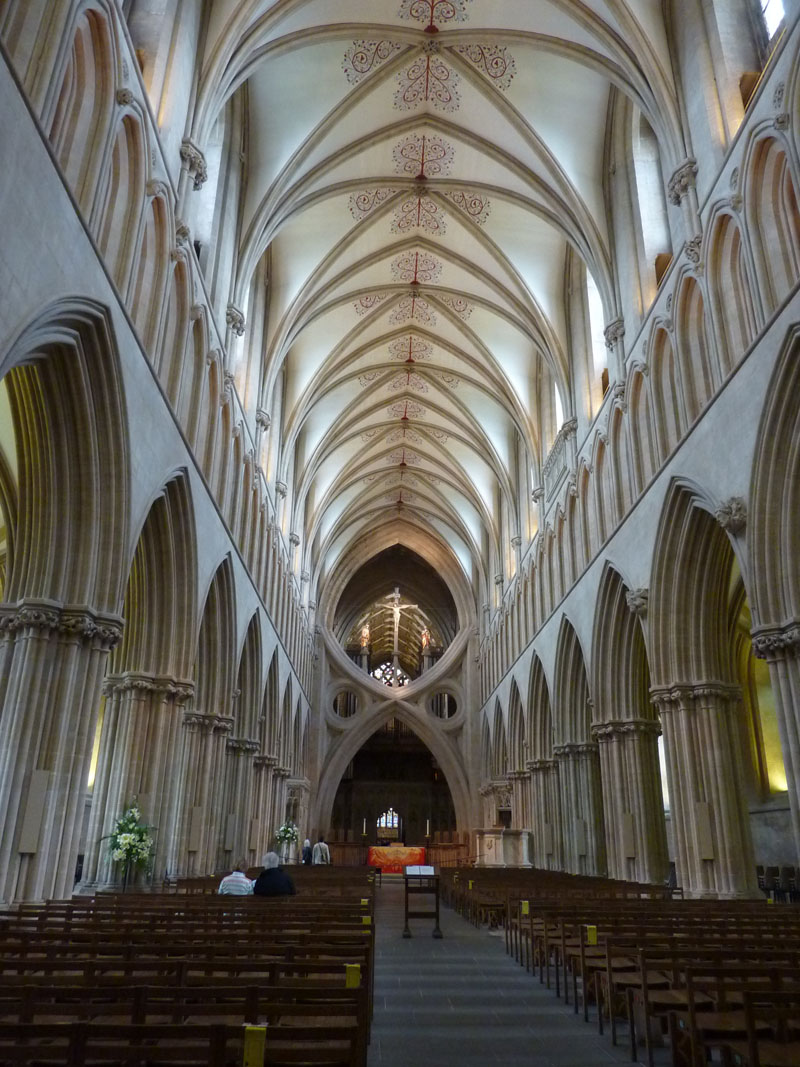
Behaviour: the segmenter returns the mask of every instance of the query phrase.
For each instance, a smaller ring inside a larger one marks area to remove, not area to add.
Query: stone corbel
[[[182,141],[180,152],[181,163],[187,171],[193,182],[194,191],[200,190],[208,177],[206,161],[203,152],[188,138]]]
[[[690,189],[695,187],[698,168],[696,160],[689,156],[677,168],[669,180],[667,188],[667,195],[669,202],[676,206],[680,205]]]
[[[605,346],[609,350],[613,350],[617,344],[625,335],[625,326],[623,317],[618,317],[606,325],[604,329]]]
[[[745,529],[747,520],[747,507],[743,498],[734,496],[722,502],[716,510],[714,514],[717,521],[722,528],[733,535],[739,534]]]
[[[648,588],[638,588],[626,591],[625,598],[628,609],[635,615],[639,617],[645,616],[648,608],[649,592]]]
[[[228,304],[226,312],[226,324],[236,336],[243,336],[245,331],[245,318],[243,312],[233,304]]]

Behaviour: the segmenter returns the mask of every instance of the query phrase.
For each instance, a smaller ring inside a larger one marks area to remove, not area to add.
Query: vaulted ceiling
[[[528,472],[538,470],[557,428],[556,389],[565,418],[574,405],[565,269],[570,248],[584,261],[601,295],[606,323],[615,316],[608,217],[602,187],[611,87],[628,94],[668,146],[674,103],[660,0],[251,0],[213,5],[200,103],[210,122],[227,98],[246,84],[248,116],[247,175],[237,287],[245,294],[257,264],[267,256],[269,283],[268,331],[264,339],[265,397],[282,391],[279,478],[289,485],[287,528],[299,535],[302,563],[317,584],[365,537],[400,518],[430,541],[452,552],[476,597],[487,597],[497,563],[512,557],[511,539],[532,533]]]

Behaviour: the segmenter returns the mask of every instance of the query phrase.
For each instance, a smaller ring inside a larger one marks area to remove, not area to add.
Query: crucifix
[[[402,611],[419,608],[417,604],[401,605],[399,587],[396,586],[393,593],[389,595],[385,598],[391,602],[391,609],[393,617],[393,652],[392,675],[392,686],[396,688],[399,684],[399,673],[400,669],[399,656],[399,628]]]

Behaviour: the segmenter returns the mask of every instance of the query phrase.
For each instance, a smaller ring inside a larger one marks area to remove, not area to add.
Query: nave
[[[504,952],[503,930],[489,931],[486,926],[476,927],[445,906],[440,913],[441,940],[432,940],[429,920],[411,920],[412,939],[401,939],[404,919],[402,877],[385,876],[381,886],[375,889],[376,934],[374,1015],[367,1067],[402,1067],[416,1063],[473,1067],[498,1063],[510,1067],[604,1067],[612,1063],[631,1063],[623,1040],[616,1048],[593,1027],[583,1024],[568,1006]],[[667,1061],[656,1056],[656,1067]]]

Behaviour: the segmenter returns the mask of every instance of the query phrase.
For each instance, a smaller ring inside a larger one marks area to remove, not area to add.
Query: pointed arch
[[[70,55],[63,73],[54,111],[48,130],[48,136],[61,168],[83,211],[88,213],[93,195],[112,107],[113,78],[115,69],[114,54],[109,23],[106,14],[95,8],[87,8],[81,13],[76,22]]]
[[[252,615],[247,628],[238,667],[236,687],[237,692],[234,731],[238,737],[254,741],[258,735],[257,727],[261,700],[262,684],[261,675],[262,653],[261,622],[259,612],[255,611]]]
[[[100,250],[120,292],[126,295],[135,249],[135,244],[145,193],[145,181],[146,167],[144,137],[141,124],[137,117],[129,113],[123,116],[118,126],[112,148],[107,181],[97,227],[97,239]]]
[[[714,225],[709,242],[709,290],[713,297],[720,379],[724,379],[741,361],[755,336],[756,324],[749,273],[746,266],[741,230],[735,218],[727,212],[720,212]]]
[[[776,137],[765,137],[758,140],[750,154],[743,183],[746,215],[765,305],[768,312],[776,310],[796,284],[800,275],[800,215],[797,202],[797,194],[791,168],[784,145]]]
[[[576,631],[566,616],[562,616],[559,632],[555,672],[555,703],[557,711],[555,726],[556,739],[559,744],[588,742],[591,738],[591,704],[588,680],[583,652]]]
[[[688,424],[693,425],[705,407],[714,390],[714,381],[708,345],[703,294],[697,280],[690,275],[686,275],[679,288],[675,306],[677,347],[681,382]]]
[[[197,648],[196,671],[196,707],[204,713],[230,717],[232,700],[236,646],[236,620],[234,579],[230,556],[226,556],[214,574],[206,598],[201,621]]]
[[[594,707],[594,732],[599,748],[609,872],[614,877],[634,880],[660,882],[666,877],[668,866],[667,843],[658,749],[659,724],[650,698],[650,676],[641,618],[636,612],[641,610],[642,594],[629,602],[629,591],[616,567],[606,563],[601,581],[595,612],[592,650]]]
[[[662,465],[677,446],[685,431],[685,424],[680,403],[681,387],[671,339],[666,330],[658,328],[652,340],[651,375],[655,424],[655,441],[657,446],[659,461]]]

